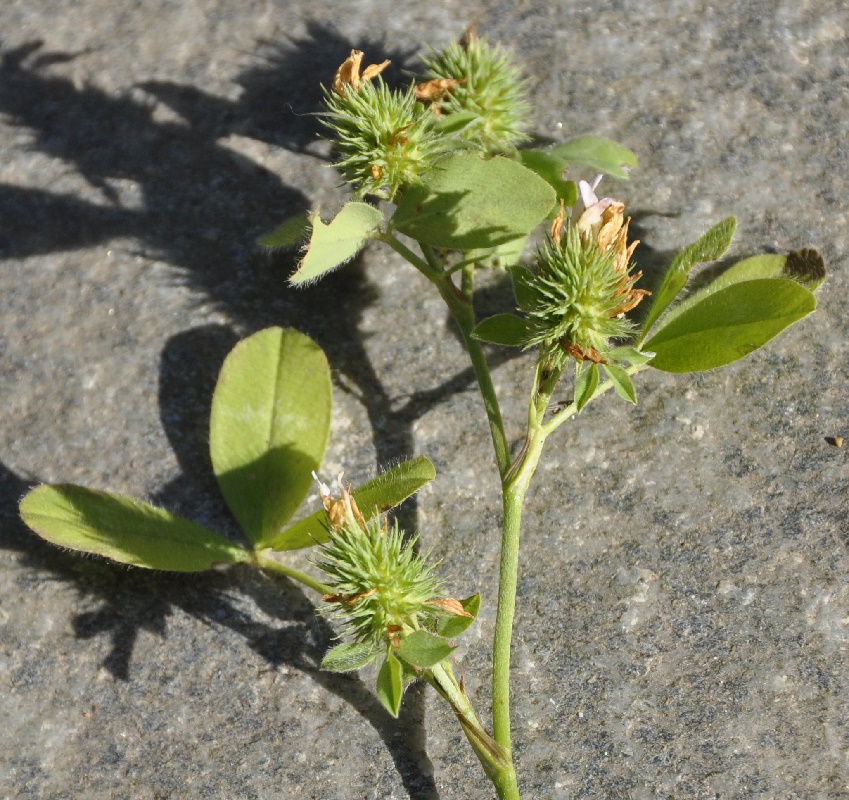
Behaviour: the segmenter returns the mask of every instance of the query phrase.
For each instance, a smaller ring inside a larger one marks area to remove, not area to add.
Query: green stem
[[[465,346],[470,357],[473,369],[483,401],[490,429],[499,476],[503,479],[509,467],[509,451],[500,408],[484,352],[480,342],[471,335],[475,325],[475,316],[470,294],[472,287],[472,265],[462,272],[462,286],[466,291],[459,290],[450,277],[440,268],[436,274],[432,271],[425,273],[438,289],[461,332]],[[422,249],[431,267],[438,266],[438,261],[434,264],[435,254],[432,248],[422,244]]]
[[[538,364],[528,412],[528,431],[526,441],[515,462],[503,479],[503,523],[497,606],[493,648],[492,693],[493,717],[493,735],[497,742],[506,748],[511,749],[510,714],[510,660],[513,625],[515,612],[522,510],[526,492],[540,459],[548,432],[542,422],[561,371]]]
[[[333,594],[333,588],[322,583],[303,572],[288,566],[274,558],[268,548],[254,553],[252,563],[257,567],[266,571],[283,575],[312,589],[322,595]]]
[[[462,290],[458,288],[444,269],[434,248],[424,244],[420,245],[426,260],[421,259],[391,233],[387,232],[380,237],[382,241],[391,247],[416,268],[435,285],[459,328],[471,360],[473,369],[483,401],[490,429],[499,474],[502,480],[510,466],[509,451],[500,408],[481,343],[470,335],[475,326],[475,319],[471,296],[473,277],[473,265],[467,265],[462,274]]]
[[[425,671],[424,676],[452,708],[471,746],[496,789],[500,800],[520,800],[515,771],[509,749],[503,747],[484,729],[463,689],[458,683],[449,662],[445,661]]]

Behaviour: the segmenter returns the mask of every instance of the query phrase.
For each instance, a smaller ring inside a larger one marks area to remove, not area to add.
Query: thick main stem
[[[493,716],[493,735],[497,742],[506,748],[511,749],[510,710],[510,659],[518,577],[520,537],[522,512],[526,492],[540,459],[548,432],[542,423],[549,404],[551,393],[560,375],[560,370],[551,370],[538,363],[528,414],[528,429],[526,441],[514,464],[502,479],[503,507],[503,522],[498,595],[493,651],[492,690]]]

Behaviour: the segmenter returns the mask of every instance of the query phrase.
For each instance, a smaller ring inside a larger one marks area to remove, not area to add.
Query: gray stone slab
[[[405,515],[445,567],[456,595],[481,590],[484,612],[458,653],[470,696],[485,710],[498,552],[496,480],[480,406],[444,311],[416,273],[379,248],[313,289],[285,289],[286,264],[263,257],[253,239],[288,214],[344,197],[315,132],[316,89],[354,45],[401,62],[427,42],[441,44],[475,18],[490,37],[512,46],[533,82],[537,131],[555,140],[595,132],[627,143],[641,159],[631,182],[610,184],[634,217],[641,262],[651,269],[728,213],[741,219],[734,255],[817,246],[831,269],[816,314],[743,363],[702,376],[641,375],[637,409],[608,398],[572,422],[552,441],[527,506],[514,669],[516,757],[526,798],[839,798],[849,796],[847,453],[824,439],[847,434],[847,286],[849,138],[849,16],[842,2],[662,2],[413,4],[203,0],[184,3],[32,0],[0,4],[3,62],[0,74],[0,458],[3,462],[0,591],[0,798],[488,798],[492,795],[451,716],[430,693],[414,689],[397,724],[382,712],[365,678],[323,674],[316,668],[333,632],[311,614],[314,599],[287,584],[242,572],[183,578],[118,568],[44,546],[16,520],[16,502],[30,484],[63,480],[143,496],[235,536],[204,455],[209,396],[221,358],[239,337],[270,324],[294,325],[325,346],[336,374],[334,434],[326,468],[360,480],[401,456],[424,452],[440,474]],[[512,439],[520,436],[531,362],[514,356],[494,369]],[[504,292],[495,284],[488,292],[496,309]]]

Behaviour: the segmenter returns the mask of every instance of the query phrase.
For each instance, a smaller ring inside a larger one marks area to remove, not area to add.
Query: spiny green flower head
[[[348,521],[340,529],[330,528],[330,541],[321,549],[321,559],[317,565],[327,576],[334,593],[325,597],[329,611],[345,623],[345,632],[357,641],[372,643],[376,646],[390,642],[397,644],[400,635],[429,625],[436,615],[436,607],[427,604],[437,600],[440,583],[422,557],[413,550],[416,538],[408,539],[396,524],[389,526],[375,518],[363,524]]]
[[[506,50],[480,39],[470,27],[459,41],[453,42],[441,51],[433,51],[423,58],[427,77],[433,81],[451,81],[453,88],[434,103],[434,108],[443,116],[471,111],[477,117],[456,134],[490,155],[514,150],[517,145],[529,140],[528,134],[530,109],[527,84]]]
[[[541,345],[542,355],[558,367],[562,367],[569,357],[597,362],[606,360],[610,350],[610,340],[625,338],[633,332],[633,323],[625,317],[626,312],[634,308],[648,292],[632,287],[642,273],[633,273],[630,259],[637,242],[627,243],[628,222],[623,222],[623,204],[610,198],[599,200],[593,193],[598,180],[592,185],[580,181],[581,198],[572,211],[572,218],[564,223],[563,211],[553,223],[550,236],[537,253],[537,265],[521,309],[530,322],[531,333],[527,341],[528,346]]]
[[[435,117],[431,111],[416,101],[414,85],[405,92],[390,89],[378,74],[383,65],[369,67],[359,76],[360,51],[352,51],[352,55],[338,71],[331,90],[324,89],[325,111],[321,116],[322,123],[328,130],[340,158],[335,164],[347,181],[354,185],[359,196],[371,195],[391,200],[401,188],[417,182],[419,177],[445,150],[445,142],[435,129]]]

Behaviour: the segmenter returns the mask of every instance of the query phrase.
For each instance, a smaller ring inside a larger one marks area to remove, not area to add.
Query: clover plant
[[[210,438],[212,464],[222,492],[251,546],[238,545],[207,529],[139,501],[69,485],[36,487],[20,504],[24,521],[44,538],[66,547],[149,568],[194,571],[225,563],[244,563],[285,574],[323,595],[322,613],[339,622],[340,640],[324,657],[323,669],[348,672],[378,661],[376,694],[391,715],[398,715],[406,685],[425,679],[451,707],[499,798],[520,797],[511,741],[509,671],[524,498],[549,437],[610,389],[629,404],[638,402],[633,377],[650,368],[677,374],[713,369],[743,358],[816,308],[815,290],[826,276],[822,259],[814,250],[756,256],[737,262],[691,291],[685,289],[693,267],[723,258],[737,226],[733,216],[720,221],[675,257],[658,285],[648,287],[634,261],[635,249],[624,204],[598,190],[603,177],[624,179],[638,161],[626,147],[590,135],[549,147],[530,147],[529,87],[507,53],[469,30],[456,42],[425,55],[423,80],[395,89],[381,77],[387,62],[363,67],[364,53],[353,50],[326,89],[320,119],[337,155],[336,165],[353,193],[327,222],[320,211],[286,221],[261,241],[268,247],[302,246],[291,285],[311,284],[352,258],[368,243],[385,244],[416,269],[443,298],[461,333],[476,377],[489,425],[503,502],[500,569],[493,648],[491,716],[476,712],[452,668],[453,641],[476,619],[480,595],[460,600],[443,596],[442,569],[413,547],[417,540],[381,515],[435,476],[424,457],[405,462],[353,491],[339,479],[337,497],[325,483],[318,484],[324,508],[292,525],[291,519],[307,493],[325,450],[330,414],[330,378],[323,354],[309,339],[291,330],[265,329],[238,345],[225,361],[213,399]],[[517,449],[508,440],[482,342],[534,352],[524,440]],[[515,309],[479,321],[475,311],[475,278],[480,269],[504,269],[513,283]],[[312,546],[321,580],[288,567],[275,552]],[[587,167],[590,180],[568,181],[563,172],[572,165]]]

